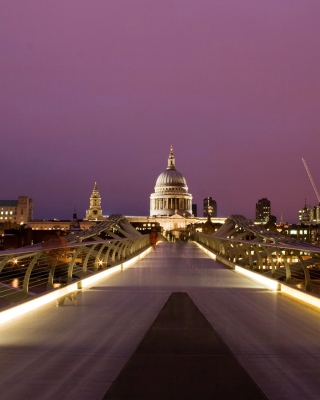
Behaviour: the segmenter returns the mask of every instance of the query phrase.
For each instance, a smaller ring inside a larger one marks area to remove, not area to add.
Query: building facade
[[[183,176],[175,167],[175,159],[172,146],[171,146],[166,170],[160,174],[156,182],[155,189],[154,187],[155,192],[150,195],[150,216],[170,216],[176,214],[182,216],[192,216],[192,195],[188,193],[188,189],[186,180]]]
[[[24,224],[28,222],[33,220],[33,200],[26,196],[19,196],[17,200],[0,200],[0,223],[9,222],[19,224]]]

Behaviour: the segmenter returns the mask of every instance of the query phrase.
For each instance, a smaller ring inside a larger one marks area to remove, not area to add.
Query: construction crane
[[[316,196],[318,200],[319,205],[320,203],[320,196],[317,190],[316,186],[314,182],[311,174],[307,165],[306,161],[302,158],[302,163],[303,161],[304,166],[309,177],[311,183],[315,192]]]

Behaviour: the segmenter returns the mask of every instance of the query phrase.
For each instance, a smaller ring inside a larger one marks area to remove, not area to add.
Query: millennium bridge
[[[232,215],[212,236],[195,232],[185,242],[169,242],[159,233],[155,245],[155,235],[142,235],[134,229],[123,215],[114,215],[89,230],[77,232],[28,247],[0,252],[1,399],[159,399],[266,399],[318,399],[320,391],[319,369],[320,357],[320,248],[265,229],[238,215]]]

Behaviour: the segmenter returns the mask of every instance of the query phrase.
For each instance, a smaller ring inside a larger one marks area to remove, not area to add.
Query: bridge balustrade
[[[320,248],[316,246],[303,242],[298,241],[256,225],[251,221],[242,216],[235,215],[228,218],[225,223],[218,231],[211,235],[208,235],[197,232],[192,235],[192,239],[205,247],[216,255],[217,259],[231,267],[238,265],[245,268],[254,270],[259,273],[273,278],[280,281],[284,281],[301,289],[315,293],[320,295]]]
[[[103,241],[75,242],[56,243],[55,246],[51,241],[50,246],[40,245],[28,249],[22,248],[12,251],[7,251],[0,255],[0,307],[4,307],[49,291],[80,280],[103,270],[119,264],[132,258],[151,246],[149,235],[140,235],[136,237]]]

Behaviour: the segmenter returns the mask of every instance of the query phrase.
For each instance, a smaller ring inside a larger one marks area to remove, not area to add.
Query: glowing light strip
[[[235,265],[235,271],[240,273],[259,283],[265,287],[274,291],[278,291],[280,288],[280,284],[275,280],[262,276],[259,274],[255,272],[246,269],[239,266]]]
[[[281,292],[282,292],[297,299],[307,303],[318,308],[320,308],[320,297],[307,293],[291,287],[285,284],[281,284]]]
[[[16,306],[4,311],[0,312],[0,325],[6,322],[14,319],[22,315],[32,311],[42,306],[58,299],[59,298],[77,290],[77,282],[69,285],[62,288],[41,296],[37,298],[27,301],[24,303]]]
[[[0,312],[0,325],[23,315],[27,313],[35,310],[40,307],[78,290],[78,285],[82,284],[82,287],[90,287],[91,284],[99,280],[103,279],[116,272],[121,271],[122,267],[127,268],[147,255],[151,250],[152,252],[152,247],[149,248],[137,256],[129,260],[124,263],[108,269],[96,274],[92,276],[55,290],[49,293],[42,295],[37,298],[29,300],[22,304],[13,307],[7,310]]]
[[[198,242],[194,242],[197,246],[211,258],[216,261],[216,254],[215,254],[212,252],[208,250],[200,244]]]

